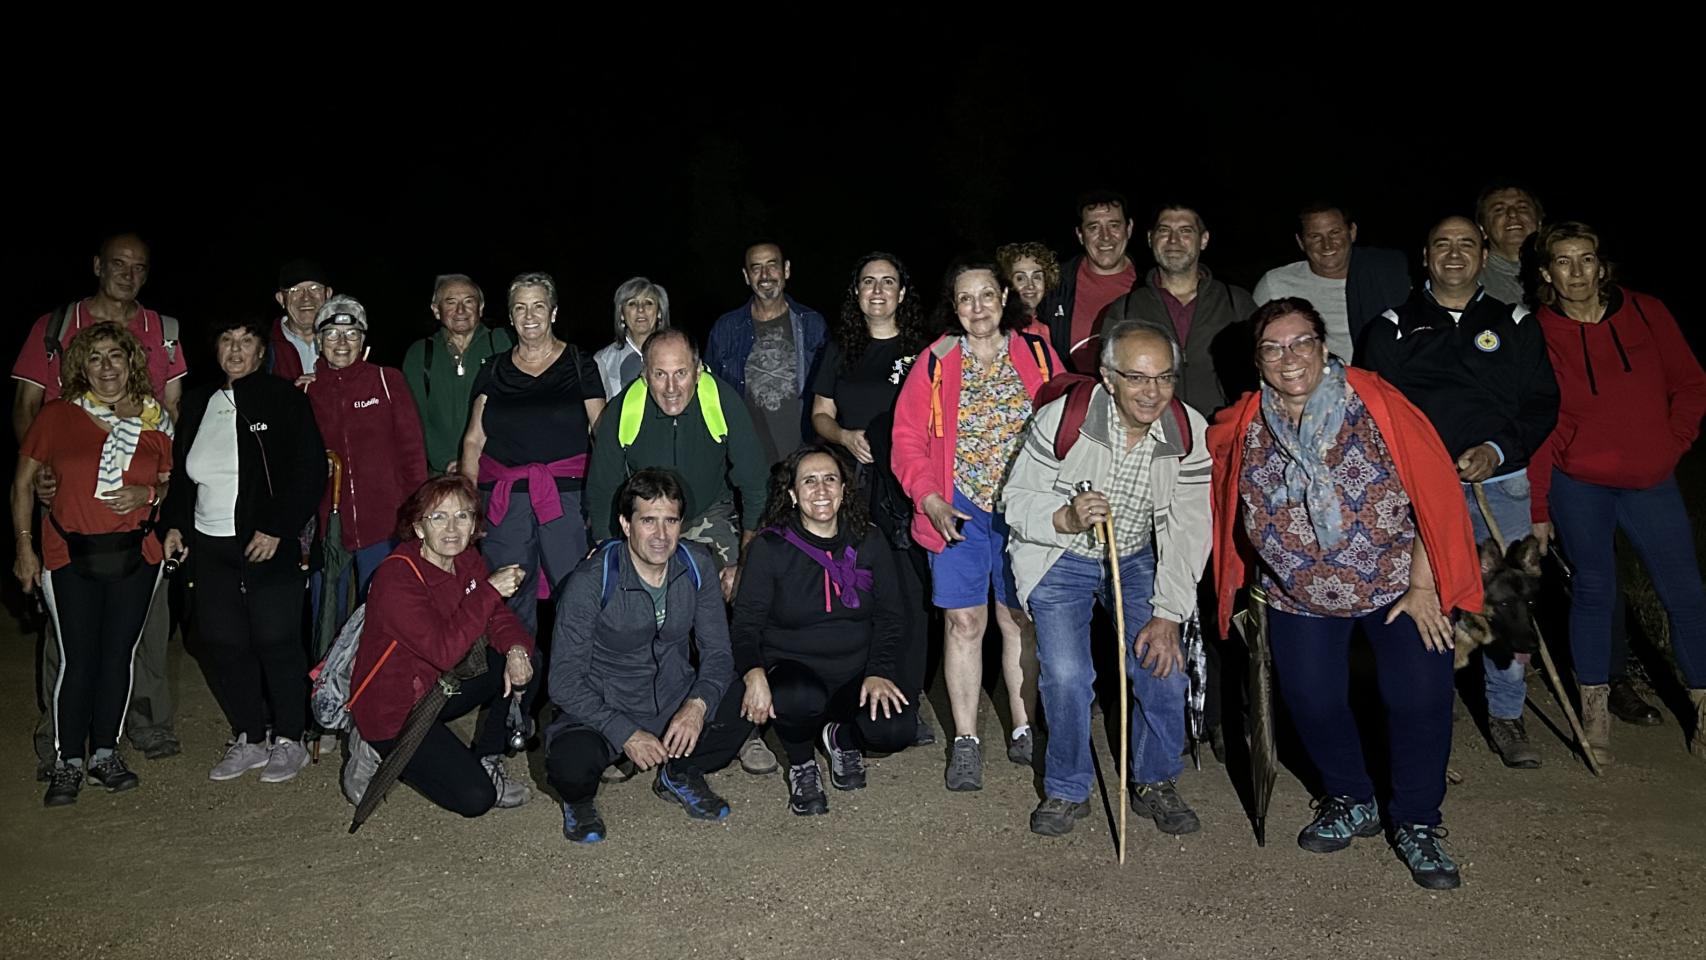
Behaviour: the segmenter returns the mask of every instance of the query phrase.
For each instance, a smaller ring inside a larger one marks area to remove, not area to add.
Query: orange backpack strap
[[[343,708],[347,712],[366,689],[378,671],[393,653],[398,641],[394,639],[388,645],[385,650],[358,687],[353,692]],[[409,565],[424,587],[425,581],[418,567],[410,557],[394,554],[386,559],[401,559]]]

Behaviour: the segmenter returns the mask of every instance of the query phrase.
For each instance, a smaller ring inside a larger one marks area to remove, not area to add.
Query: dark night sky
[[[1583,217],[1599,226],[1631,282],[1665,297],[1688,325],[1695,254],[1679,242],[1701,213],[1690,146],[1696,122],[1672,111],[1681,89],[1634,57],[1585,84],[1566,77],[1553,97],[1537,74],[1494,94],[1470,75],[1439,77],[1419,68],[1382,71],[1397,84],[1255,56],[1119,75],[1063,60],[1059,70],[1020,70],[1005,49],[966,58],[844,54],[789,74],[819,79],[775,84],[705,56],[638,83],[616,49],[592,58],[508,76],[495,59],[472,85],[427,78],[431,58],[395,69],[368,62],[306,80],[282,81],[269,54],[237,74],[178,65],[130,111],[98,109],[113,91],[91,81],[22,103],[12,200],[19,214],[6,354],[13,357],[30,321],[59,301],[90,292],[89,252],[107,225],[135,225],[153,242],[153,273],[142,302],[184,319],[187,330],[232,311],[277,313],[271,298],[278,264],[294,255],[320,258],[371,311],[375,360],[396,364],[406,343],[431,327],[426,305],[435,273],[470,272],[488,291],[488,321],[501,321],[503,288],[517,271],[545,268],[560,282],[562,330],[588,348],[609,340],[612,289],[627,276],[644,273],[670,289],[676,322],[699,332],[746,295],[737,275],[744,240],[759,233],[780,237],[794,265],[794,296],[833,317],[854,258],[876,247],[906,258],[927,304],[934,304],[940,269],[953,254],[1031,238],[1072,253],[1073,196],[1099,183],[1126,190],[1140,221],[1153,201],[1180,196],[1201,205],[1213,237],[1204,262],[1247,288],[1266,268],[1296,259],[1292,210],[1314,196],[1340,197],[1357,211],[1363,241],[1417,251],[1431,221],[1469,206],[1484,179],[1512,174],[1535,185],[1553,217]]]

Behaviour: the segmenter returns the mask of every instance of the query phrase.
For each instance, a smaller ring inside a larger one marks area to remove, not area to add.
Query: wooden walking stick
[[[1573,706],[1569,701],[1566,688],[1551,656],[1538,622],[1531,613],[1543,667],[1552,682],[1556,696],[1568,721],[1573,734],[1591,772],[1597,777],[1603,774],[1585,735],[1585,731]],[[1496,521],[1480,482],[1474,482],[1471,486],[1477,504],[1489,532],[1502,555],[1507,551],[1507,544]]]
[[[1094,535],[1099,536],[1106,546],[1111,570],[1116,624],[1116,635],[1119,652],[1118,658],[1120,701],[1118,769],[1120,784],[1117,801],[1118,811],[1118,861],[1122,868],[1126,860],[1127,818],[1130,801],[1128,796],[1129,760],[1129,712],[1130,682],[1127,676],[1127,650],[1122,585],[1117,546],[1113,533],[1112,507],[1110,501],[1107,519],[1091,528]],[[1077,492],[1087,492],[1094,489],[1088,480],[1076,484]]]

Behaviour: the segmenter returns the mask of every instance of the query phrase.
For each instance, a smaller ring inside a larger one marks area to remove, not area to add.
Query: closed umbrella
[[[1248,696],[1253,825],[1258,846],[1265,846],[1265,821],[1278,771],[1273,694],[1272,664],[1265,594],[1259,588],[1251,587],[1247,608],[1233,616],[1233,622],[1244,639],[1249,651]]]

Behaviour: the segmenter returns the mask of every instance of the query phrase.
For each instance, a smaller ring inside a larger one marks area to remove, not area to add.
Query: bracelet
[[[148,485],[149,495],[145,505],[151,507],[156,504],[158,494],[157,487],[153,485]]]
[[[507,651],[506,656],[513,656],[519,653],[523,658],[527,658],[528,654],[525,648],[517,646],[511,648]]]
[[[15,535],[15,539],[23,539],[28,540],[33,539],[33,533],[24,529],[23,531],[17,531]]]

